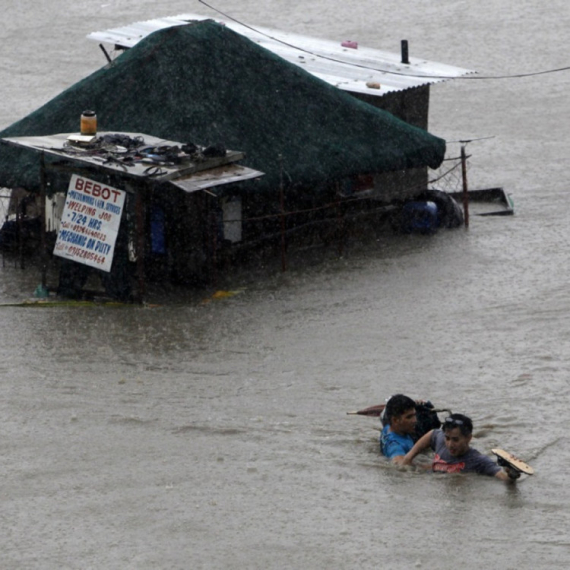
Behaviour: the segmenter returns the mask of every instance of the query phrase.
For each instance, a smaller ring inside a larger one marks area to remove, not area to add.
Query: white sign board
[[[120,225],[122,212],[125,200],[126,192],[74,174],[71,179],[68,190],[59,230],[54,250],[55,255],[105,271],[110,273],[114,252],[115,244]]]

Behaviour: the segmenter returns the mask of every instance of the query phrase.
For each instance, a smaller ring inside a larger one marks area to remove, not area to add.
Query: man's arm
[[[506,468],[502,469],[495,474],[495,477],[502,481],[511,483],[515,483],[518,478],[520,477],[520,473],[508,467],[504,467]]]
[[[399,461],[394,461],[400,465],[408,465],[412,464],[413,459],[421,452],[430,447],[430,443],[433,429],[425,434],[417,441],[409,452]]]
[[[404,455],[396,455],[391,458],[391,462],[397,465],[403,465]]]
[[[491,458],[485,455],[478,453],[478,459],[477,466],[475,470],[478,473],[494,476],[495,478],[508,483],[514,483],[520,476],[520,472],[513,468],[507,463],[500,459],[496,462]]]
[[[385,456],[393,462],[393,463],[400,464],[404,457],[406,452],[405,448],[403,446],[399,441],[392,440],[385,443],[383,451]]]

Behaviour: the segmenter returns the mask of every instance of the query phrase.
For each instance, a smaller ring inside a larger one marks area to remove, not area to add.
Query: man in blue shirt
[[[416,403],[410,398],[402,394],[396,394],[389,399],[384,410],[383,421],[384,426],[381,433],[380,440],[380,449],[381,453],[393,462],[397,464],[402,464],[405,455],[411,450],[414,445],[414,437],[417,420],[416,411]]]

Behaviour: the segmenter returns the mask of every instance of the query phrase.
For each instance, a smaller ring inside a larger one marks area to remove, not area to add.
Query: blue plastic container
[[[427,234],[434,233],[438,230],[440,223],[439,211],[437,205],[431,201],[409,201],[403,207],[401,213],[401,224],[400,231],[404,233],[414,233]]]

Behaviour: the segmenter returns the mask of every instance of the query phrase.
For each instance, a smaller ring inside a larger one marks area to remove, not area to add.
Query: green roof
[[[257,190],[278,188],[282,168],[285,184],[306,188],[359,174],[392,171],[425,166],[439,167],[445,152],[445,141],[406,123],[331,86],[273,54],[244,37],[210,20],[156,31],[112,62],[69,88],[34,112],[0,132],[0,137],[38,136],[79,130],[79,118],[84,109],[97,111],[99,131],[138,132],[184,143],[191,142],[204,146],[222,143],[226,148],[246,152],[246,159],[241,163],[267,173],[256,185]],[[37,153],[0,144],[0,186],[13,187],[22,186],[32,190],[39,188],[39,163]]]

